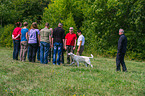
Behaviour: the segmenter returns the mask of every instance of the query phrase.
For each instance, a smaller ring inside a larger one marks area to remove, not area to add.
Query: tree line
[[[35,21],[39,24],[39,29],[43,28],[45,23],[48,22],[50,23],[50,27],[55,28],[59,22],[63,23],[63,27],[66,31],[64,32],[68,33],[69,27],[74,27],[74,31],[75,33],[78,29],[82,30],[84,36],[86,41],[85,46],[86,44],[85,49],[86,53],[91,53],[98,54],[104,56],[112,56],[112,57],[116,56],[117,50],[117,44],[119,36],[118,34],[118,30],[122,27],[125,31],[125,36],[126,34],[128,40],[127,53],[127,57],[130,59],[135,59],[144,60],[145,58],[145,50],[144,52],[145,44],[145,39],[144,41],[145,35],[145,10],[145,1],[143,0],[30,0],[3,0],[1,1],[0,10],[1,14],[0,15],[1,21],[1,25],[4,29],[4,30],[0,36],[0,45],[2,46],[6,46],[10,47],[12,46],[12,42],[11,37],[12,29],[14,29],[14,24],[17,20],[22,22],[26,21],[30,24]],[[13,25],[8,25],[8,24],[12,24]]]

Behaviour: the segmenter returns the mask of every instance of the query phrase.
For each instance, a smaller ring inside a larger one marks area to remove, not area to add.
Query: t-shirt
[[[77,46],[79,46],[80,42],[81,40],[82,42],[81,46],[84,46],[85,40],[84,36],[81,34],[78,39]]]
[[[29,38],[28,44],[29,43],[37,43],[37,38],[36,33],[37,31],[38,35],[40,34],[39,31],[39,29],[32,29],[28,32]]]
[[[27,28],[23,28],[21,31],[21,41],[27,41],[26,36],[26,34],[29,30]]]
[[[77,38],[76,34],[75,33],[69,34],[71,33],[67,33],[65,37],[66,40],[67,38],[66,45],[69,45],[74,46],[75,41]]]
[[[57,42],[58,43],[63,43],[63,39],[65,39],[65,30],[63,28],[59,27],[55,28],[53,31],[52,38],[54,38],[53,43]]]
[[[51,43],[49,41],[49,37],[51,34],[51,30],[47,28],[45,28],[41,30],[40,33],[40,41],[46,42],[47,43]]]
[[[15,38],[18,34],[21,34],[21,28],[20,27],[16,27],[13,31],[12,36],[13,34]],[[15,40],[20,40],[20,37],[19,37]]]

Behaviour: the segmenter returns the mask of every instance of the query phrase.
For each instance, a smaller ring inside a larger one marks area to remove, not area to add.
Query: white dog
[[[91,65],[92,69],[93,68],[93,64],[92,66],[91,63],[90,58],[93,58],[93,55],[91,54],[92,57],[80,56],[76,55],[71,52],[67,54],[70,55],[72,57],[73,61],[70,65],[71,65],[76,62],[77,62],[77,66],[79,67],[79,62],[83,62],[86,66],[87,68],[87,64]]]

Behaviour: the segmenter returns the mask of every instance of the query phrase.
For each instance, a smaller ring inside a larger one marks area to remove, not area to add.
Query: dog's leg
[[[79,62],[77,60],[77,65],[79,68]]]
[[[89,60],[90,61],[86,63],[89,64],[93,69],[93,65],[91,65],[91,61]]]
[[[73,61],[70,65],[74,64],[76,62]]]
[[[86,62],[84,63],[86,66],[87,68],[87,63]]]

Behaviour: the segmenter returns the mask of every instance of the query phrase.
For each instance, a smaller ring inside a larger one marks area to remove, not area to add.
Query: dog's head
[[[69,53],[67,54],[69,55],[75,55],[71,52]]]

